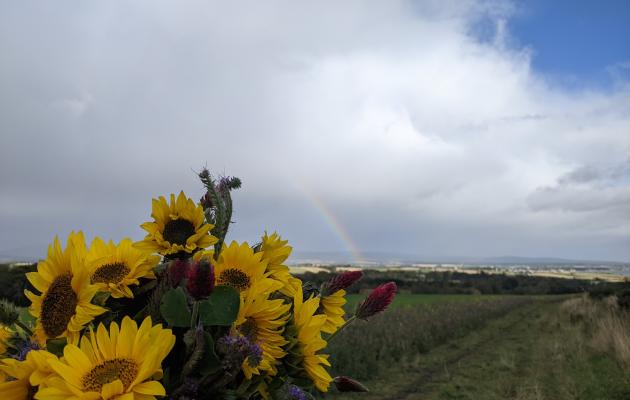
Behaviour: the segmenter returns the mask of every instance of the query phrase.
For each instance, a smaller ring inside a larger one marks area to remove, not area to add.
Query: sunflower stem
[[[199,303],[198,301],[194,301],[193,303],[191,321],[191,328],[195,328],[197,326],[197,322],[199,311]]]
[[[329,342],[328,343],[338,334],[343,330],[357,319],[357,317],[353,315],[352,317],[351,317],[347,320],[345,322],[340,328],[329,336],[327,340]]]
[[[29,337],[33,335],[33,333],[30,328],[20,321],[16,319],[15,324],[18,326],[27,334],[29,335]]]
[[[236,390],[236,394],[239,395],[243,395],[247,390],[251,384],[251,380],[243,380],[243,381]]]

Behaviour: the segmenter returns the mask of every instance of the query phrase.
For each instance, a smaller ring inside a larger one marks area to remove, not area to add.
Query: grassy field
[[[383,365],[375,377],[364,379],[364,383],[371,388],[371,393],[351,395],[333,394],[331,398],[344,399],[470,400],[475,399],[493,400],[506,399],[529,400],[615,400],[630,399],[630,352],[622,354],[628,343],[628,333],[623,341],[611,333],[609,320],[613,314],[600,305],[574,298],[552,297],[532,298],[530,302],[514,303],[504,311],[477,307],[509,301],[504,298],[497,302],[475,302],[467,309],[472,313],[485,312],[487,316],[469,324],[469,329],[465,329],[422,352],[406,346],[407,354],[395,363],[380,359],[378,352],[370,355]],[[438,308],[449,313],[465,311],[465,302],[453,302],[446,308],[436,299],[429,300],[408,298],[400,300],[400,305],[417,302],[418,307],[402,307],[392,313],[408,313],[411,322],[417,309]],[[412,331],[400,331],[399,326],[392,326],[387,340],[383,341],[384,352],[388,351],[388,340],[394,350],[404,336],[414,335]],[[353,334],[367,336],[377,332],[368,324]],[[628,314],[614,312],[616,320],[630,321]],[[415,327],[419,333],[435,327],[425,325]],[[353,346],[347,336],[345,346]],[[467,321],[460,316],[456,324]],[[446,314],[438,313],[444,318],[450,318]]]
[[[449,302],[459,302],[463,301],[467,302],[476,301],[481,301],[496,300],[504,298],[510,295],[477,295],[455,294],[407,294],[403,293],[397,295],[391,306],[393,308]],[[364,299],[367,295],[359,294],[349,294],[347,297],[346,310],[353,311],[358,303]]]
[[[468,296],[457,297],[458,301],[446,300],[452,297],[442,297],[443,301],[439,301],[439,296],[418,296],[414,300],[410,295],[399,298],[398,306],[374,317],[369,322],[358,321],[351,325],[330,344],[331,361],[336,372],[353,376],[362,379],[368,379],[377,376],[393,365],[398,365],[445,342],[465,335],[471,331],[482,328],[488,321],[507,313],[512,309],[532,301],[530,297],[520,296],[489,297],[483,300]]]

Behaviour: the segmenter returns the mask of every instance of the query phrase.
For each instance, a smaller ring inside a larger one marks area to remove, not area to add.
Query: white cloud
[[[148,215],[149,197],[183,188],[197,196],[200,191],[190,170],[207,162],[209,169],[242,176],[246,187],[238,194],[236,235],[250,239],[263,227],[290,233],[296,246],[308,249],[333,249],[341,245],[292,183],[298,182],[328,203],[362,247],[430,254],[506,254],[630,258],[627,208],[610,207],[627,198],[630,182],[625,178],[610,178],[614,183],[605,188],[562,185],[571,171],[605,162],[613,166],[624,162],[630,152],[630,92],[621,84],[614,92],[565,91],[531,69],[532,48],[516,48],[510,38],[509,19],[514,8],[509,2],[281,2],[214,3],[192,1],[179,4],[155,1],[61,4],[34,14],[23,4],[8,6],[0,19],[0,82],[5,89],[0,94],[3,168],[0,177],[3,190],[0,220],[21,227],[0,232],[0,238],[14,247],[34,234],[43,243],[53,232],[82,227],[111,236],[140,235],[137,225]],[[493,27],[492,40],[481,40],[474,28],[484,19]],[[33,198],[41,198],[45,211],[33,209]]]

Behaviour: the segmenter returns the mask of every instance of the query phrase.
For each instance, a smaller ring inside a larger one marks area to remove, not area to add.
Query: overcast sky
[[[196,200],[203,192],[194,172],[205,165],[212,171],[241,177],[245,186],[235,196],[233,239],[254,241],[264,229],[281,232],[299,250],[383,251],[422,255],[535,256],[630,260],[630,67],[628,7],[614,2],[595,8],[544,9],[544,2],[460,1],[277,1],[273,2],[145,1],[1,2],[0,14],[0,253],[15,254],[46,248],[56,234],[64,237],[73,229],[115,240],[144,237],[139,225],[150,218],[151,197],[183,190]]]

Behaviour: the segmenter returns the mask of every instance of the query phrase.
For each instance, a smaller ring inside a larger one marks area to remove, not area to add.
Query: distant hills
[[[4,250],[0,250],[0,263],[19,262],[36,262],[45,257],[47,249],[47,244],[42,246],[26,246]]]
[[[320,262],[325,263],[378,264],[383,265],[428,263],[433,264],[451,264],[488,265],[608,265],[626,265],[630,262],[602,260],[569,259],[553,257],[534,257],[512,256],[484,257],[460,256],[428,256],[383,252],[364,252],[359,260],[349,252],[296,251],[289,261],[294,264],[305,263],[315,263]]]
[[[309,251],[295,251],[289,260],[290,264],[313,263],[337,263],[387,265],[427,263],[434,264],[452,264],[487,265],[618,265],[630,265],[630,262],[625,262],[606,260],[569,259],[553,257],[534,257],[512,256],[508,255],[493,257],[451,256],[434,256],[418,255],[390,252],[363,252],[359,261],[351,252]],[[36,262],[46,256],[47,245],[40,246],[27,246],[0,251],[0,263],[17,262]]]
[[[596,264],[623,264],[622,262],[598,260],[591,260],[569,259],[550,257],[530,257],[508,256],[501,256],[499,257],[493,257],[480,259],[483,263],[506,264],[526,264],[530,265],[534,264],[585,264],[589,265]]]

